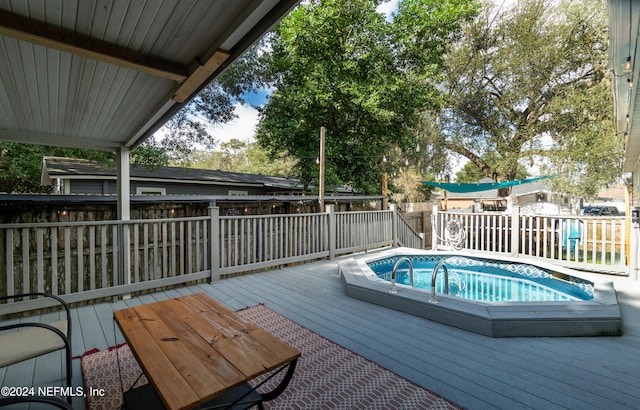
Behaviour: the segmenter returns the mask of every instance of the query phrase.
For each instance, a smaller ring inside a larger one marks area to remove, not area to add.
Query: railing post
[[[208,208],[210,219],[210,227],[209,232],[210,236],[209,241],[209,249],[210,255],[209,259],[210,263],[210,278],[211,282],[220,280],[220,246],[219,242],[220,238],[220,208],[216,206],[213,201]]]
[[[635,281],[640,280],[639,274],[640,270],[640,225],[636,218],[632,218],[627,222],[631,224],[630,243],[630,260],[629,275],[630,279]]]
[[[519,253],[520,229],[520,219],[519,206],[513,204],[512,208],[511,219],[511,256],[517,257]]]
[[[395,204],[389,204],[389,208],[392,213],[392,247],[394,247],[398,246],[398,226],[397,205]]]
[[[439,206],[435,205],[434,205],[432,209],[432,216],[431,214],[432,222],[432,250],[436,250],[438,248],[439,242],[439,238],[438,234],[439,228],[438,224],[439,218]]]
[[[327,233],[329,248],[329,259],[331,260],[335,259],[336,249],[336,239],[337,225],[335,211],[335,205],[326,205],[325,211],[328,215]]]

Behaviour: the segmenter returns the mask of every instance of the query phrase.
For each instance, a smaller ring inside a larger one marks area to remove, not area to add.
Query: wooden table
[[[235,391],[247,391],[246,382],[262,374],[288,365],[287,372],[278,388],[269,394],[258,395],[259,400],[271,400],[285,389],[293,373],[297,359],[301,355],[298,350],[244,319],[203,293],[199,293],[113,312],[114,318],[153,388],[167,409],[186,409],[201,405],[217,398],[217,404],[223,395],[229,395]],[[149,399],[145,399],[145,403],[150,403]],[[241,401],[248,401],[246,396]]]

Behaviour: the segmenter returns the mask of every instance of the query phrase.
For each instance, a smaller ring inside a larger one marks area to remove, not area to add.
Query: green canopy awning
[[[533,178],[501,182],[479,183],[455,183],[426,181],[422,181],[423,184],[443,189],[450,192],[461,193],[466,193],[511,187],[512,186],[535,182],[541,180],[551,178],[554,176],[544,176]]]

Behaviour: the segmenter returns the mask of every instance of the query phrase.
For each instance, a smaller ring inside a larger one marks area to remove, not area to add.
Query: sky
[[[244,104],[237,103],[235,106],[235,113],[239,117],[226,124],[208,125],[208,132],[215,137],[219,144],[226,142],[234,138],[245,142],[254,142],[255,131],[258,121],[258,111],[252,106],[248,104]],[[266,92],[262,95],[254,96],[248,100],[251,104],[262,105],[267,101]]]

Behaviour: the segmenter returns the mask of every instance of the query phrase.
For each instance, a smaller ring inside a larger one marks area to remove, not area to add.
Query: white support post
[[[335,205],[326,205],[326,212],[328,215],[328,229],[327,229],[329,249],[329,259],[331,260],[335,259],[336,249],[336,234],[337,230],[335,210]]]
[[[209,240],[210,248],[210,257],[209,259],[211,264],[210,269],[211,274],[210,278],[211,282],[220,280],[220,242],[219,244],[220,236],[220,208],[215,205],[215,203],[211,203],[208,209],[210,218],[210,230],[209,228],[210,236]]]
[[[118,219],[122,222],[119,231],[120,235],[119,248],[120,252],[119,264],[119,268],[122,280],[121,284],[130,284],[132,280],[131,274],[130,251],[131,247],[130,234],[130,227],[127,222],[131,220],[130,203],[130,149],[126,147],[121,147],[117,153],[117,186],[118,196],[117,207]]]
[[[520,207],[514,204],[512,208],[511,219],[511,256],[517,257],[519,253],[520,231],[520,218],[519,220],[520,212],[519,213]]]
[[[437,250],[437,249],[439,245],[439,238],[438,234],[439,226],[438,227],[439,221],[439,206],[435,205],[432,209],[432,217],[431,215],[432,221],[432,250]]]
[[[319,196],[318,194],[319,210],[320,212],[324,212],[325,208],[324,200],[325,182],[324,173],[325,175],[325,137],[326,129],[323,125],[320,130],[320,135],[319,158],[319,169],[320,167],[319,176]]]
[[[629,243],[629,263],[628,270],[629,278],[636,281],[640,280],[640,220],[632,215],[627,217],[627,222],[630,226]]]
[[[395,204],[389,204],[389,208],[392,213],[392,247],[394,247],[398,246],[398,236],[397,205]]]

